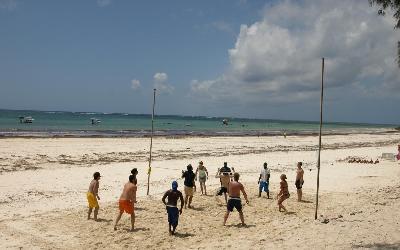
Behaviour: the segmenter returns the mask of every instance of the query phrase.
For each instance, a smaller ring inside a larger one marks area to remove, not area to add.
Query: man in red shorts
[[[131,215],[131,231],[135,230],[134,229],[135,218],[134,207],[134,203],[136,203],[136,193],[137,189],[135,177],[134,175],[130,175],[129,178],[129,182],[127,182],[124,186],[123,191],[120,197],[119,202],[119,213],[116,219],[114,227],[114,230],[117,230],[117,224],[121,218],[122,214],[125,212]]]

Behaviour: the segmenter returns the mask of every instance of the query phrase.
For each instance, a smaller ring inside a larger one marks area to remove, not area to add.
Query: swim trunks
[[[89,208],[97,208],[99,207],[98,202],[94,194],[90,192],[87,192],[87,199],[89,206]]]
[[[178,225],[179,215],[179,211],[177,207],[170,206],[166,206],[166,208],[168,216],[168,221],[171,225],[176,227]]]
[[[302,187],[304,183],[304,181],[296,180],[295,183],[296,188],[298,189],[302,189]]]
[[[265,181],[260,181],[259,187],[260,191],[269,192],[269,183]]]
[[[193,196],[193,187],[184,186],[184,192],[186,196]]]
[[[120,212],[124,212],[124,211],[129,214],[132,214],[133,212],[133,206],[131,201],[127,200],[119,200],[119,208]]]
[[[217,193],[217,196],[219,196],[223,194],[223,193],[227,193],[228,191],[226,187],[220,187],[220,188]]]
[[[233,209],[236,208],[238,212],[241,212],[242,208],[241,199],[237,197],[230,197],[227,204],[227,210],[231,212],[233,212]]]

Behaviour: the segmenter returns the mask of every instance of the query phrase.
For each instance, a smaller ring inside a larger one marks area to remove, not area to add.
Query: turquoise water
[[[151,115],[124,114],[118,113],[107,114],[103,113],[69,112],[29,111],[0,110],[0,135],[5,136],[18,136],[25,135],[48,136],[61,136],[65,135],[82,136],[146,136],[150,133],[151,127]],[[267,119],[247,119],[227,117],[201,117],[177,116],[157,116],[156,114],[154,124],[155,135],[202,135],[206,136],[213,135],[272,135],[281,134],[285,131],[288,135],[293,134],[310,134],[317,133],[319,129],[319,122],[271,120]],[[391,130],[396,126],[392,125],[367,124],[347,123],[324,123],[324,133],[343,133],[366,132],[375,132]],[[19,116],[31,116],[35,119],[32,124],[20,123]],[[91,118],[99,119],[101,122],[95,125],[91,125]],[[225,118],[229,121],[227,126],[221,122]]]

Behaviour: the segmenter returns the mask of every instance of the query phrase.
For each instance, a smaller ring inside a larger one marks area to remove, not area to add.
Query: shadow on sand
[[[353,245],[353,248],[359,248],[366,249],[364,248],[371,249],[378,249],[395,250],[400,249],[400,243],[389,244],[387,243],[375,243],[375,244],[357,245]]]
[[[313,201],[302,200],[302,201],[299,202],[301,203],[313,203]]]
[[[173,236],[180,238],[185,238],[194,236],[194,234],[188,233],[183,233],[175,232],[175,234]]]
[[[194,207],[192,206],[191,208],[187,208],[195,211],[202,211],[206,210],[202,207]]]
[[[297,213],[293,211],[288,211],[283,213],[286,215],[294,215]]]
[[[238,224],[230,225],[226,225],[226,227],[230,227],[243,228],[248,228],[255,227],[255,225],[249,225],[247,224],[243,225],[240,223]]]
[[[151,229],[147,228],[134,228],[134,230],[132,231],[131,230],[130,228],[124,228],[123,230],[127,232],[133,232],[145,231],[149,231]]]
[[[98,222],[111,222],[114,220],[109,219],[105,219],[99,218],[95,221]]]

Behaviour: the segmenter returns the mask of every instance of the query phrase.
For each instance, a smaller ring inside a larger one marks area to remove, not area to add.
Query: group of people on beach
[[[202,161],[200,161],[195,173],[191,164],[188,165],[186,171],[183,171],[181,176],[184,180],[184,195],[178,189],[178,181],[173,181],[169,190],[165,192],[161,200],[165,206],[168,216],[169,234],[173,236],[178,225],[179,217],[182,213],[183,207],[188,208],[192,208],[193,197],[196,187],[196,180],[200,181],[201,195],[207,195],[206,187],[205,183],[208,178],[209,174]],[[215,195],[220,196],[224,195],[226,206],[226,212],[223,219],[224,227],[230,214],[235,209],[238,211],[242,226],[245,226],[241,196],[242,194],[247,204],[249,204],[249,200],[243,184],[239,182],[240,174],[236,172],[234,168],[229,168],[227,162],[224,162],[224,166],[218,169],[215,177],[220,179],[220,186]],[[119,199],[118,214],[114,226],[114,230],[117,230],[118,223],[124,213],[130,214],[131,218],[131,230],[134,231],[135,217],[135,209],[137,186],[137,178],[138,170],[135,168],[131,170],[128,182],[124,184],[123,190]],[[98,200],[100,200],[99,193],[99,181],[101,177],[100,172],[95,172],[87,193],[87,199],[89,207],[87,218],[89,220],[94,208],[94,219],[97,220],[99,208]],[[262,192],[266,192],[268,200],[270,198],[269,187],[271,174],[267,163],[265,162],[258,178],[259,190],[258,196],[261,197]],[[286,175],[281,173],[280,180],[280,190],[276,197],[279,211],[283,213],[287,211],[283,204],[284,201],[290,197]],[[298,201],[302,201],[302,187],[304,183],[304,171],[302,167],[302,162],[298,162],[297,165],[295,185],[297,190]],[[180,206],[178,209],[178,200],[180,200]]]

